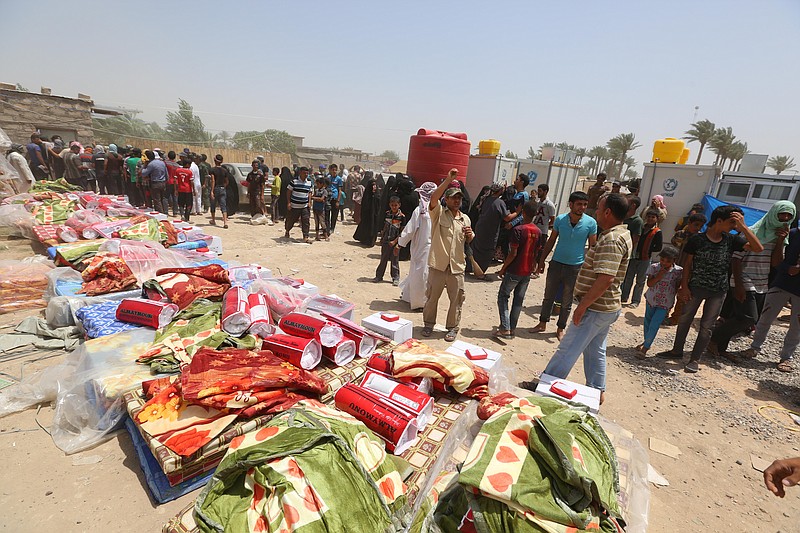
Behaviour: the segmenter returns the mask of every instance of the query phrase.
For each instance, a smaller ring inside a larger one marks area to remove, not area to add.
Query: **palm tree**
[[[594,163],[592,167],[595,170],[599,169],[600,164],[604,149],[604,147],[598,146],[593,146],[587,153],[587,155],[590,159],[590,163]]]
[[[706,119],[691,124],[692,128],[686,131],[683,139],[693,142],[695,141],[700,143],[700,149],[699,149],[695,164],[699,164],[702,153],[705,146],[714,136],[716,128],[714,123]]]
[[[635,169],[628,168],[625,172],[624,176],[629,179],[633,179],[638,178],[638,173]]]
[[[628,153],[640,147],[641,145],[635,141],[635,136],[632,132],[625,134],[620,134],[614,137],[607,142],[608,148],[616,150],[619,152],[619,156],[616,161],[624,162]],[[617,178],[621,179],[621,170],[622,164],[617,174]]]
[[[776,174],[780,174],[784,171],[795,167],[795,164],[792,157],[787,156],[774,156],[768,159],[767,166],[771,168],[776,171]]]
[[[604,171],[613,178],[617,169],[617,163],[621,160],[622,154],[617,148],[609,148],[608,151],[608,161],[606,167]]]
[[[746,143],[741,141],[737,141],[732,144],[728,154],[730,158],[730,162],[728,170],[735,170],[737,166],[741,160],[749,151]]]
[[[632,156],[629,156],[625,158],[624,163],[625,170],[622,174],[623,176],[627,176],[628,172],[636,165],[636,161],[635,160]],[[623,164],[622,162],[621,165]]]
[[[728,157],[729,152],[736,138],[730,126],[725,128],[719,128],[715,131],[714,135],[708,143],[709,147],[717,156],[715,160],[715,165],[723,166]]]

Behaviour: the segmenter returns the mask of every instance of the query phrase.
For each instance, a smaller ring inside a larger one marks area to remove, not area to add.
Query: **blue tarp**
[[[727,205],[734,205],[742,209],[746,225],[749,227],[762,218],[767,212],[749,207],[736,204],[731,204],[722,201],[710,195],[705,194],[701,202],[705,209],[705,214],[708,219],[713,211],[716,207]]]

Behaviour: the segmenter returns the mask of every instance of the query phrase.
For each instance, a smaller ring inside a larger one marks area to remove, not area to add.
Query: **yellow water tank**
[[[500,141],[493,139],[486,140],[481,140],[479,143],[479,155],[495,155],[495,156],[499,154],[501,145]]]
[[[677,163],[680,161],[685,145],[684,141],[674,138],[666,138],[657,140],[654,144],[652,161],[659,163]]]
[[[686,164],[688,161],[690,155],[690,151],[688,147],[685,147],[682,152],[679,162],[679,164]]]

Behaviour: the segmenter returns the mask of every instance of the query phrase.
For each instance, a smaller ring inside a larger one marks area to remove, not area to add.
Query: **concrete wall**
[[[0,126],[9,136],[13,142],[24,144],[30,143],[30,135],[38,130],[50,131],[54,130],[67,132],[61,134],[65,141],[77,140],[85,145],[90,144],[93,140],[91,113],[93,102],[89,99],[70,98],[9,89],[6,83],[0,86]]]

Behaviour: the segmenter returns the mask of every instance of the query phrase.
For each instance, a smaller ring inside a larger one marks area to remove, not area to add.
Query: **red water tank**
[[[459,171],[458,179],[465,183],[471,145],[465,133],[453,133],[435,130],[420,129],[417,134],[410,137],[407,173],[417,186],[427,181],[431,181],[437,184],[447,175],[450,169],[455,168]]]

